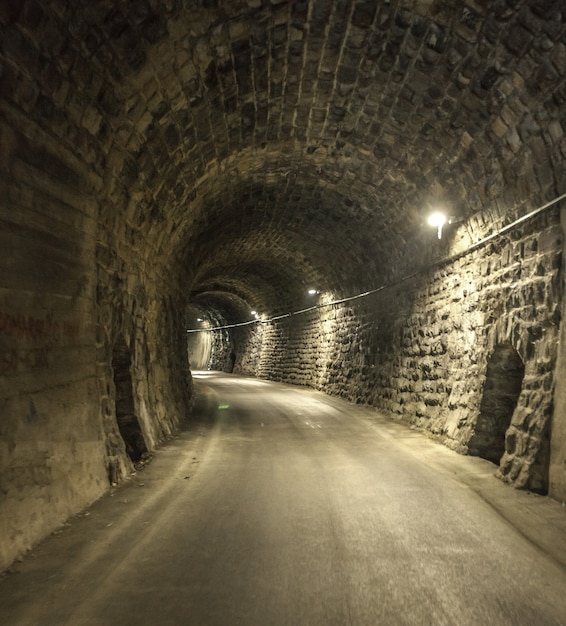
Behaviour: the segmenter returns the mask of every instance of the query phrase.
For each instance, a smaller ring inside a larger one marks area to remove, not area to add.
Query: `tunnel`
[[[492,458],[498,478],[512,488],[531,490],[560,501],[566,499],[566,348],[563,263],[566,184],[566,11],[561,0],[227,0],[129,0],[66,1],[12,0],[0,2],[0,571],[75,514],[127,479],[139,458],[150,456],[193,419],[192,369],[216,370],[310,388],[371,408],[463,454],[478,454],[478,443],[485,434],[486,389],[498,383],[490,368],[493,353],[503,344],[522,366],[521,380]]]

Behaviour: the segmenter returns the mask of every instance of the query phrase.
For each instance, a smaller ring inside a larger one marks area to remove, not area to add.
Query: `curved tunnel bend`
[[[489,366],[500,345],[510,345],[524,369],[519,390],[493,458],[504,481],[561,499],[566,498],[566,397],[558,382],[564,374],[562,239],[566,102],[566,17],[561,1],[524,0],[479,4],[448,1],[297,0],[289,3],[248,0],[205,2],[77,2],[24,0],[0,4],[0,400],[0,486],[5,497],[0,509],[0,569],[130,473],[137,462],[177,431],[191,410],[190,367],[201,366],[306,386],[376,408],[428,432],[460,453],[474,453],[486,426],[485,387],[493,382]],[[427,216],[441,209],[448,220],[440,227],[429,227]],[[228,326],[202,335],[185,331]]]

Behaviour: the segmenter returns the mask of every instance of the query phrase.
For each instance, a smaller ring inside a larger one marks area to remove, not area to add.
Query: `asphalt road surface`
[[[160,450],[146,467],[38,546],[0,580],[0,625],[142,625],[249,626],[414,625],[566,625],[566,509],[550,499],[516,491],[493,477],[495,466],[484,460],[459,456],[423,436],[372,411],[302,389],[228,375],[197,373],[197,422]]]

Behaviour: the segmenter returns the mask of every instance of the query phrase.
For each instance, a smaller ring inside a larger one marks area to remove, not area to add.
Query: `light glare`
[[[432,214],[428,217],[428,224],[431,226],[438,227],[442,227],[446,222],[446,216],[441,213],[437,212]]]
[[[441,239],[442,235],[442,229],[445,224],[447,220],[446,216],[442,213],[436,212],[429,216],[427,220],[429,225],[437,228],[438,239]]]

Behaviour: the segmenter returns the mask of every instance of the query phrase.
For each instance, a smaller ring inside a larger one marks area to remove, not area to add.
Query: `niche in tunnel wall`
[[[147,446],[135,411],[135,407],[131,371],[131,358],[130,351],[123,336],[120,336],[115,344],[112,357],[113,376],[115,387],[115,396],[116,418],[119,430],[124,442],[127,454],[133,462],[138,462],[147,451]]]
[[[496,347],[488,362],[486,376],[480,408],[480,412],[473,435],[468,445],[468,451],[470,455],[477,456],[498,464],[505,451],[505,438],[521,392],[524,375],[524,365],[520,356],[510,343],[502,343]]]

